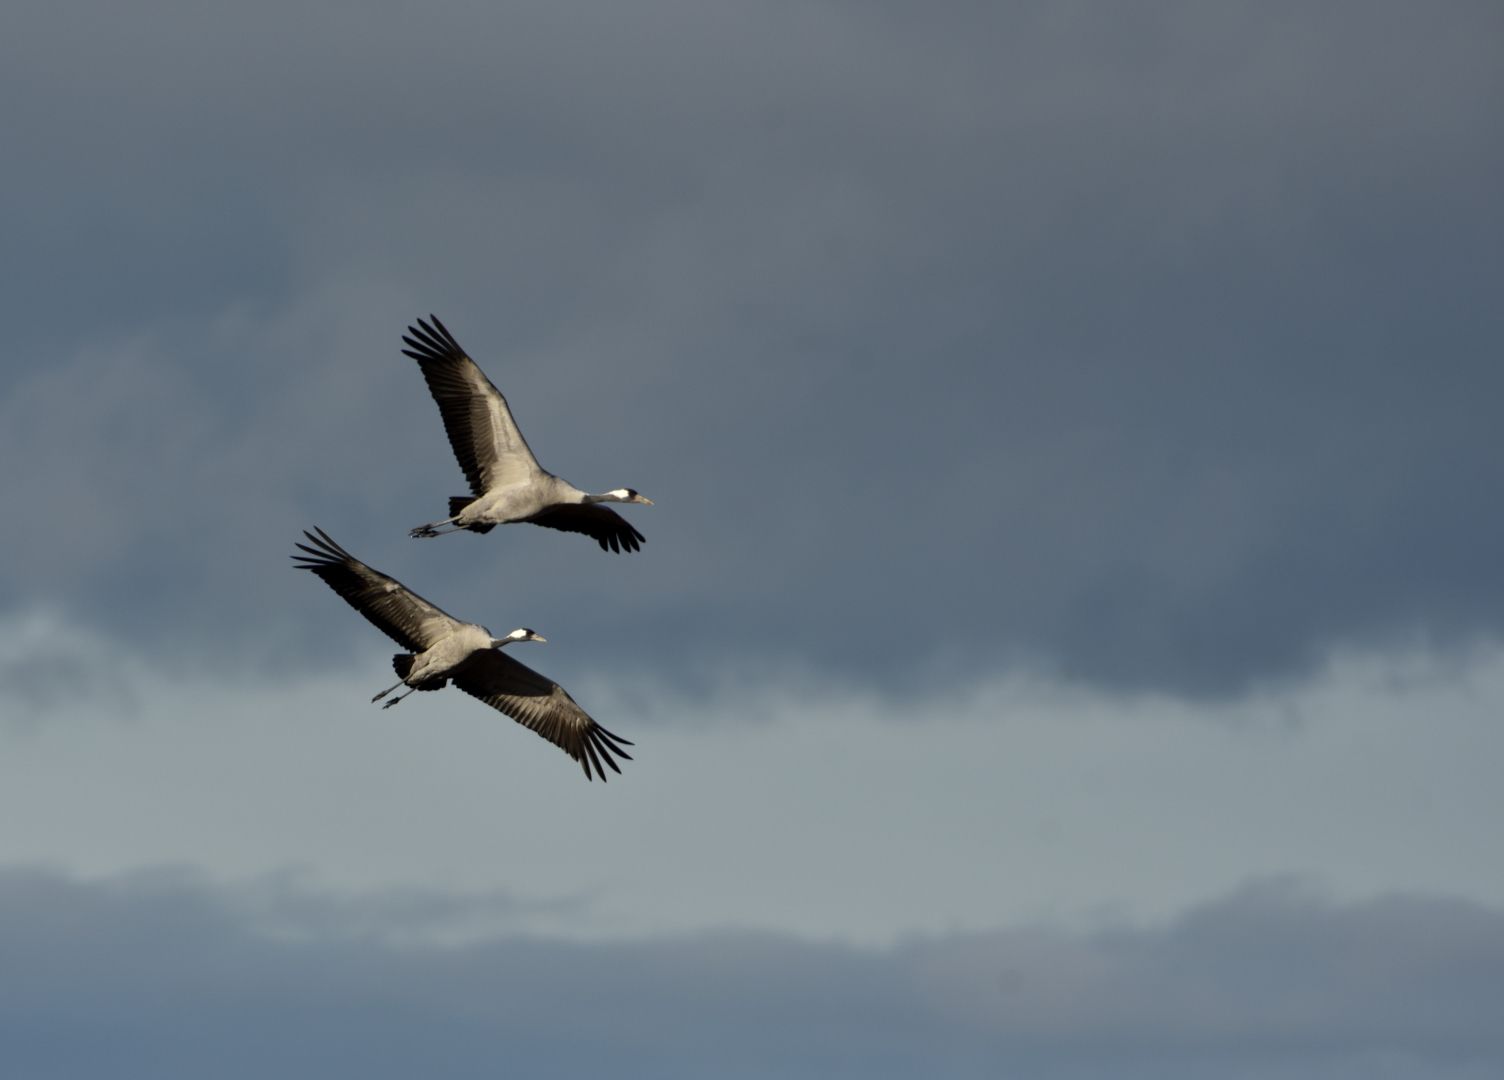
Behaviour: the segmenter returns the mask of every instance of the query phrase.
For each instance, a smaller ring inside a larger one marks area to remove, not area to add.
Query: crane
[[[600,494],[588,494],[540,467],[518,428],[505,399],[435,315],[431,325],[420,318],[403,339],[409,347],[402,352],[417,361],[438,407],[453,450],[473,494],[449,498],[449,517],[411,530],[413,537],[429,537],[464,530],[485,534],[498,524],[522,522],[588,535],[598,542],[602,550],[637,552],[645,537],[619,515],[600,503],[653,503],[631,488],[620,488]]]
[[[312,571],[368,620],[409,652],[393,656],[393,666],[401,681],[371,698],[373,703],[406,684],[407,692],[386,702],[383,708],[391,707],[416,691],[436,691],[451,683],[498,710],[555,744],[582,765],[588,780],[594,774],[606,781],[603,764],[619,774],[613,755],[632,760],[622,747],[634,745],[599,726],[558,684],[498,651],[515,642],[547,640],[523,627],[498,640],[483,626],[457,620],[387,576],[358,561],[317,526],[317,536],[303,532],[312,545],[295,544],[304,554],[293,554],[296,568]]]

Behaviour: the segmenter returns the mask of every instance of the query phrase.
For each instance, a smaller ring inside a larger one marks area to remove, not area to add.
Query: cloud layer
[[[545,1076],[766,1076],[987,1076],[1002,1070],[1051,1077],[1483,1077],[1504,1063],[1497,1018],[1504,1005],[1504,916],[1493,910],[1421,897],[1395,897],[1335,908],[1277,884],[1247,888],[1162,927],[1073,936],[1039,929],[928,939],[876,953],[770,935],[727,935],[590,945],[512,938],[459,946],[390,945],[371,935],[269,933],[235,896],[189,882],[142,878],[87,884],[45,873],[12,870],[0,875],[0,1063],[10,1075],[183,1077],[484,1075],[501,1068]]]
[[[319,522],[363,556],[472,618],[516,620],[578,641],[600,667],[646,666],[688,683],[709,662],[791,659],[901,686],[1028,656],[1105,683],[1204,692],[1311,665],[1329,645],[1424,632],[1449,640],[1504,625],[1498,429],[1500,97],[1498,17],[1479,4],[1217,5],[947,5],[922,16],[898,6],[740,4],[641,3],[409,8],[19,5],[4,40],[4,304],[10,333],[0,379],[5,499],[23,526],[4,539],[0,597],[65,603],[85,617],[219,666],[327,660],[363,629],[277,568],[298,529]],[[415,551],[404,529],[432,517],[459,480],[415,371],[396,351],[403,325],[438,310],[507,392],[544,464],[590,489],[634,485],[659,504],[634,516],[651,541],[642,559],[602,559],[587,543],[512,529]]]
[[[0,764],[0,866],[42,862],[95,878],[158,865],[193,866],[221,881],[291,874],[314,890],[447,890],[493,898],[483,929],[592,938],[695,933],[729,927],[884,945],[916,932],[979,931],[1040,921],[1089,928],[1105,917],[1161,921],[1252,878],[1296,874],[1344,903],[1396,891],[1449,895],[1489,906],[1504,903],[1504,867],[1495,856],[1504,795],[1496,779],[1504,762],[1504,650],[1480,650],[1465,663],[1424,653],[1338,656],[1318,678],[1219,706],[1155,695],[1113,695],[1020,672],[959,687],[951,695],[903,698],[783,670],[765,684],[730,678],[711,695],[681,694],[669,683],[578,674],[564,680],[580,703],[637,746],[623,776],[591,785],[557,748],[455,690],[416,696],[387,712],[368,700],[391,681],[385,649],[373,648],[352,675],[239,686],[198,673],[167,672],[88,633],[40,618],[0,629],[0,714],[8,718]],[[554,642],[529,647],[528,662],[556,676]]]

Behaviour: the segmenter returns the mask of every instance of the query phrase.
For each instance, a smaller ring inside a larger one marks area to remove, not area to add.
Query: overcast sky
[[[536,1075],[677,1075],[891,1075],[1482,1077],[1504,1069],[1504,1047],[1478,1018],[1503,1002],[1504,491],[1504,14],[1492,3],[705,2],[116,4],[19,1],[0,14],[0,499],[0,950],[0,1063],[35,1076],[383,1075],[456,1046],[438,1075],[489,1075],[508,1057]],[[602,789],[540,740],[453,690],[380,714],[365,703],[388,679],[391,644],[286,557],[313,524],[458,617],[549,638],[516,650],[638,749],[624,776]],[[623,509],[648,540],[636,555],[526,525],[417,542],[406,535],[465,487],[402,331],[436,312],[503,391],[542,465],[590,491],[633,486],[657,505]],[[535,1012],[564,1001],[601,1024],[565,1052]],[[284,1049],[247,1055],[257,1029]]]

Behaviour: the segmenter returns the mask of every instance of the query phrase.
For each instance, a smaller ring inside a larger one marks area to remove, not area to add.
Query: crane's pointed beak
[[[640,503],[650,505],[654,505],[652,500],[640,495],[636,495],[632,501],[635,503]]]
[[[538,642],[546,642],[548,640],[540,635],[534,634],[530,640]]]

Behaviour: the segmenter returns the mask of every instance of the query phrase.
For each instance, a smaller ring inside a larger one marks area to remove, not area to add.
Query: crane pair
[[[546,640],[525,627],[498,639],[482,626],[457,620],[386,575],[357,560],[320,529],[304,534],[313,546],[300,543],[295,565],[318,575],[347,602],[408,652],[395,655],[392,662],[400,681],[372,698],[373,703],[405,685],[407,692],[384,703],[387,709],[414,692],[439,690],[450,682],[553,742],[581,764],[588,778],[607,778],[602,764],[619,773],[614,757],[631,758],[621,747],[633,745],[601,727],[556,683],[498,651],[508,643]],[[473,493],[449,499],[449,517],[411,530],[414,537],[431,537],[464,530],[485,534],[499,524],[526,522],[592,537],[603,550],[637,552],[644,536],[604,503],[652,503],[628,487],[590,495],[538,466],[502,395],[435,316],[410,328],[403,352],[417,361],[438,406],[449,440]]]

